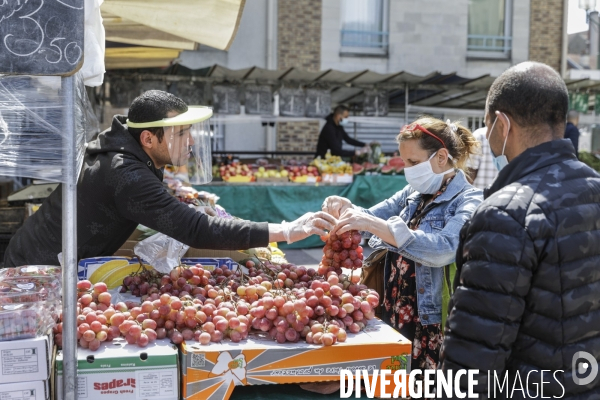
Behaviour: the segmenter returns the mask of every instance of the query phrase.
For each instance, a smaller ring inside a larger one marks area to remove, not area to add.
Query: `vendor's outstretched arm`
[[[283,228],[281,224],[276,224],[270,223],[268,224],[269,236],[269,242],[280,242],[285,241],[284,233],[283,232]]]
[[[255,222],[211,217],[198,212],[177,200],[167,192],[160,181],[155,179],[139,179],[145,185],[137,185],[126,182],[119,186],[115,196],[115,201],[120,215],[114,218],[123,217],[165,234],[189,246],[204,249],[212,249],[235,250],[266,246],[269,242],[278,241],[296,242],[314,234],[324,234],[326,230],[332,229],[336,220],[329,215],[322,212],[306,214],[294,221],[282,224],[269,224],[265,222]],[[135,166],[126,167],[129,174],[152,174],[149,170]],[[127,174],[116,174],[117,179],[123,179]]]
[[[291,222],[284,222],[281,224],[269,224],[269,237],[270,241],[286,241],[290,243],[301,240],[313,234],[324,235],[334,227],[337,221],[330,215],[324,212],[320,212],[314,213],[310,212]]]
[[[269,231],[267,222],[256,223],[248,221],[210,217],[191,208],[186,204],[179,202],[176,198],[169,194],[160,181],[146,168],[134,166],[122,166],[128,171],[113,175],[116,179],[123,180],[122,184],[117,185],[117,190],[115,194],[115,202],[120,214],[113,218],[125,218],[138,223],[165,234],[189,246],[202,249],[237,250],[265,246],[269,244]],[[140,176],[139,181],[144,185],[136,185],[124,179],[129,176]],[[146,178],[146,174],[153,175]]]

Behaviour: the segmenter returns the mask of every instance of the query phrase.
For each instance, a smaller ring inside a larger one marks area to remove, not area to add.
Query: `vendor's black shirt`
[[[326,119],[326,123],[321,131],[318,139],[316,155],[324,158],[328,149],[332,155],[336,156],[351,157],[355,155],[355,151],[343,150],[342,147],[343,141],[351,145],[362,147],[366,144],[354,139],[350,138],[342,126],[336,125],[333,119],[333,114],[330,114]]]
[[[268,245],[268,224],[216,218],[197,212],[168,193],[162,183],[163,175],[162,170],[155,168],[152,161],[127,130],[124,116],[115,116],[111,128],[99,134],[96,140],[88,143],[82,168],[77,185],[77,239],[78,259],[92,257],[113,255],[127,239],[139,224],[152,228],[192,247],[208,249],[243,249]],[[36,264],[58,265],[57,255],[62,251],[62,184],[46,199],[40,209],[28,219],[11,240],[5,254],[5,267]]]

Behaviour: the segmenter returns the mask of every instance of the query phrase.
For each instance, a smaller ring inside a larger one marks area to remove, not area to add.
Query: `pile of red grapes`
[[[252,332],[265,334],[280,343],[304,340],[308,343],[328,346],[346,340],[347,332],[358,333],[374,315],[374,310],[379,302],[378,294],[365,286],[357,284],[357,279],[332,270],[333,266],[320,266],[319,271],[291,264],[276,265],[248,260],[246,264],[247,274],[239,268],[235,271],[223,266],[210,271],[199,264],[192,266],[180,266],[158,279],[155,271],[145,270],[124,279],[121,292],[132,292],[141,296],[140,303],[113,303],[104,283],[78,282],[79,297],[78,336],[80,345],[91,350],[98,349],[101,342],[124,336],[128,343],[144,346],[156,339],[168,338],[175,344],[193,340],[205,345],[226,339],[239,343]],[[332,241],[343,246],[350,240],[349,249],[342,249],[357,260],[362,260],[362,249],[354,241],[356,236],[351,234]],[[56,328],[58,344],[62,326]],[[325,252],[332,249],[333,244],[327,243]]]

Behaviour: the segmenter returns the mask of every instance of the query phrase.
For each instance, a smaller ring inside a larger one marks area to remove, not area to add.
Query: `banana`
[[[112,260],[105,263],[95,270],[89,278],[92,283],[102,282],[106,283],[108,289],[113,289],[122,285],[124,278],[138,271],[140,267],[139,263],[127,260],[128,259],[120,259],[118,260]],[[143,265],[148,269],[152,269],[152,267],[148,265]]]
[[[266,258],[264,259],[270,260],[271,256],[271,252],[268,248],[260,247],[256,247],[258,248],[254,248],[248,249],[247,254],[261,258]]]
[[[285,255],[280,249],[276,247],[271,247],[270,245],[269,249],[270,248],[272,255],[273,256],[279,256],[284,257]]]

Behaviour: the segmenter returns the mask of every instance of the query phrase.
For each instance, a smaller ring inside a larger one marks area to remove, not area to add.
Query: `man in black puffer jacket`
[[[482,398],[531,398],[600,399],[600,379],[597,375],[600,355],[600,175],[577,160],[571,141],[563,139],[568,105],[568,94],[564,82],[556,72],[544,64],[526,62],[510,68],[493,83],[487,98],[485,122],[489,129],[487,133],[496,164],[501,170],[494,183],[484,194],[485,200],[462,230],[456,261],[458,267],[455,293],[451,299],[440,366],[444,372],[473,368],[480,371],[476,388]]]

